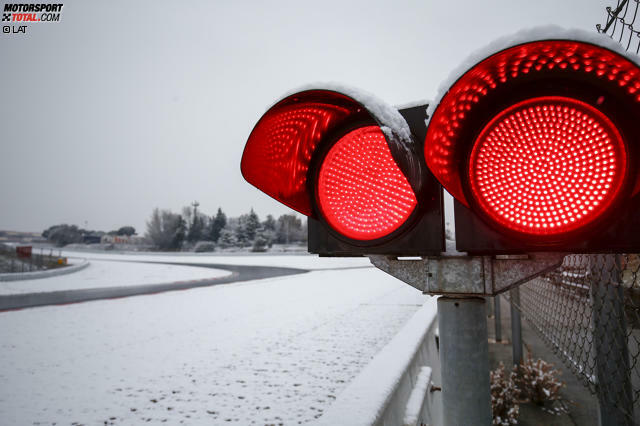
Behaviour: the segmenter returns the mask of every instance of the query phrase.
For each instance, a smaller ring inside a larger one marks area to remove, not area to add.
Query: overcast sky
[[[238,167],[247,136],[265,109],[291,89],[314,82],[334,81],[365,89],[393,105],[434,97],[439,84],[467,55],[495,39],[527,27],[552,24],[595,31],[595,24],[605,21],[605,7],[614,1],[581,0],[429,1],[244,1],[63,1],[62,22],[29,24],[26,34],[0,34],[1,127],[0,164],[0,230],[40,231],[59,222],[108,231],[129,224],[144,232],[144,225],[154,206],[178,211],[196,199],[205,213],[213,214],[219,205],[232,217],[254,208],[260,216],[286,213],[287,209],[243,181]]]

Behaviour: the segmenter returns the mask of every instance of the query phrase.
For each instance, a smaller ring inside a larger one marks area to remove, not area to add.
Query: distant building
[[[86,244],[100,244],[101,242],[101,236],[95,235],[83,235],[83,243]]]
[[[123,235],[103,235],[101,241],[102,244],[118,244],[135,245],[139,245],[144,243],[144,238],[136,235],[129,236]]]
[[[40,233],[30,232],[6,231],[0,231],[0,241],[5,241],[23,243],[33,243],[46,242],[46,239],[43,238]]]

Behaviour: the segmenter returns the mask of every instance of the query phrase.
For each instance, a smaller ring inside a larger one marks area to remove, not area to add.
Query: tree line
[[[212,251],[216,248],[248,247],[257,252],[265,251],[274,244],[306,243],[307,237],[306,223],[293,214],[283,214],[276,219],[271,213],[262,221],[252,208],[249,213],[229,218],[219,207],[215,215],[210,216],[198,210],[198,203],[194,203],[190,206],[184,207],[181,214],[175,213],[170,210],[155,208],[147,222],[146,236],[154,247],[161,250],[172,250],[191,249],[197,251]]]
[[[107,232],[83,229],[75,225],[63,224],[51,226],[42,232],[42,236],[59,247],[74,243],[85,243],[88,239],[93,237],[94,241],[105,235],[130,236],[135,234],[136,232],[135,228],[131,226],[123,226],[118,229]]]
[[[217,248],[249,248],[253,251],[260,252],[265,251],[274,244],[302,244],[307,242],[307,224],[294,214],[283,214],[276,218],[269,213],[262,221],[254,210],[236,217],[227,217],[222,208],[218,208],[216,214],[210,216],[197,209],[198,203],[183,208],[181,213],[175,213],[170,210],[155,208],[146,224],[145,244],[157,249],[175,251],[180,250],[213,251]],[[50,227],[43,231],[42,236],[59,247],[75,243],[99,243],[103,235],[125,236],[129,237],[137,234],[133,226],[124,226],[108,232],[83,229],[75,225],[59,224]]]

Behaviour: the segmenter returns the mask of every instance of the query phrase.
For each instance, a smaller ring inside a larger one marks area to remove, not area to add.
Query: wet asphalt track
[[[180,290],[246,281],[292,275],[309,272],[308,270],[302,269],[279,267],[253,266],[217,264],[181,263],[165,262],[140,262],[144,263],[154,263],[185,266],[192,266],[219,269],[231,271],[231,275],[207,280],[187,281],[159,284],[116,287],[56,291],[52,292],[9,295],[0,295],[0,311],[20,309],[43,306],[66,304],[153,294],[170,291]]]

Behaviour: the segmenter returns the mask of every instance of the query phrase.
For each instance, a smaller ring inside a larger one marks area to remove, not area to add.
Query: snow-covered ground
[[[38,279],[0,282],[0,295],[25,293],[46,292],[64,290],[70,290],[86,288],[97,288],[155,284],[182,281],[209,279],[230,275],[232,272],[216,269],[200,267],[155,264],[111,261],[102,260],[91,260],[88,267],[79,271],[64,275]],[[83,259],[69,258],[69,264],[77,263]]]
[[[346,257],[333,258],[314,255],[304,253],[292,255],[273,254],[253,254],[237,255],[204,253],[200,254],[186,252],[182,253],[168,253],[130,252],[126,253],[67,251],[63,250],[61,255],[103,260],[126,260],[154,262],[199,263],[268,266],[291,267],[312,270],[371,266],[369,259],[365,257],[350,258]]]
[[[315,271],[299,275],[145,296],[0,313],[0,417],[2,425],[45,424],[122,424],[137,425],[148,421],[153,424],[301,424],[318,418],[347,385],[425,302],[436,303],[433,299],[373,268]],[[225,257],[225,263],[231,263],[233,258]],[[300,265],[299,259],[292,259],[293,264]]]

